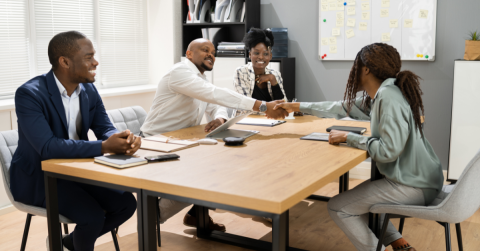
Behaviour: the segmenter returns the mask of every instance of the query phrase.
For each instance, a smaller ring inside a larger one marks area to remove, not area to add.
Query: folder
[[[211,19],[209,13],[210,13],[211,1],[212,0],[200,0],[201,8],[199,12],[199,19],[200,23],[210,22]]]
[[[234,3],[233,3],[230,15],[230,22],[240,22],[242,10],[243,4],[244,3],[243,0],[234,0]]]
[[[245,7],[246,3],[244,2],[243,2],[242,13],[241,12],[240,22],[245,22],[245,17],[246,5]]]
[[[224,16],[223,22],[230,22],[230,14],[232,9],[232,5],[235,0],[230,0],[230,1],[226,8]]]
[[[223,18],[222,14],[224,15],[226,8],[230,2],[230,0],[217,0],[216,2],[215,13],[215,17],[214,22],[223,22]]]
[[[343,131],[352,132],[358,134],[362,134],[368,129],[363,127],[359,127],[341,126],[332,126],[328,128],[327,127],[326,131],[329,132],[332,130],[336,130]]]

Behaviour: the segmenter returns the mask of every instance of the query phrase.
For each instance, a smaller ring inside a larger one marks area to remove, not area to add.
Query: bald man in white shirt
[[[213,120],[205,126],[205,131],[210,132],[225,122],[227,118],[227,112],[225,107],[244,110],[265,112],[268,118],[279,119],[285,118],[289,114],[284,110],[273,110],[276,104],[284,101],[278,101],[266,102],[253,99],[226,88],[221,88],[214,85],[207,80],[204,71],[212,71],[215,60],[215,47],[208,39],[196,39],[189,44],[186,53],[187,60],[176,64],[160,81],[153,104],[141,129],[143,136],[150,136],[194,126],[200,124],[205,113]],[[161,222],[163,222],[190,204],[161,199],[160,202]],[[190,226],[196,226],[196,216],[194,206],[184,218],[184,224]],[[210,220],[210,228],[214,230],[225,231],[225,227],[221,224],[217,224]]]

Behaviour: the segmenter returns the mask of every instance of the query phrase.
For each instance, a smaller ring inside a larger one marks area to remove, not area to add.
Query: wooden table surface
[[[366,134],[369,134],[369,122],[343,121],[332,119],[322,119],[311,116],[303,116],[274,127],[235,125],[231,129],[257,130],[261,133],[248,138],[243,146],[229,147],[220,142],[216,145],[202,145],[174,152],[181,156],[179,160],[161,162],[124,169],[118,169],[94,163],[92,158],[84,159],[53,159],[42,162],[42,169],[45,171],[143,189],[266,212],[281,214],[325,185],[333,181],[366,159],[368,155],[366,151],[349,147],[344,144],[338,146],[330,145],[326,142],[305,140],[298,139],[313,132],[325,132],[326,128],[333,125],[360,126],[368,128]],[[203,130],[205,125],[201,125],[163,134],[182,139],[204,138],[206,134]],[[140,157],[161,154],[153,151],[139,150],[136,155]],[[262,118],[257,115],[252,118]]]

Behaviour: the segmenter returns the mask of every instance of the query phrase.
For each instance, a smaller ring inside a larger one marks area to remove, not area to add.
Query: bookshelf
[[[186,50],[190,42],[198,38],[202,38],[202,28],[221,28],[212,42],[216,49],[219,42],[240,42],[251,27],[260,28],[260,0],[245,0],[245,17],[244,22],[207,23],[186,23],[188,9],[187,0],[181,0],[182,2],[182,56],[186,56]],[[240,58],[245,56],[236,56]]]
[[[219,42],[238,42],[242,41],[244,36],[252,27],[261,28],[260,21],[260,0],[245,0],[245,17],[244,22],[204,23],[186,23],[188,9],[187,0],[181,0],[182,10],[182,57],[186,57],[186,50],[190,42],[198,38],[202,38],[202,28],[221,28],[212,42],[216,49]],[[241,65],[248,63],[248,52],[245,52],[245,55],[235,56],[222,56],[218,55],[210,81],[215,85],[222,87],[234,89],[232,83],[234,70]],[[282,76],[284,82],[283,86],[288,100],[295,98],[295,58],[287,57],[289,58],[275,58],[270,61],[279,65],[279,70]]]

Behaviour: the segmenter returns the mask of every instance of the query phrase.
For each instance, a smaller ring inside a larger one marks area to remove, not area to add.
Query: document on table
[[[273,127],[273,126],[281,124],[286,123],[286,121],[277,120],[265,119],[259,119],[245,118],[240,121],[236,124],[247,125],[266,126]]]

